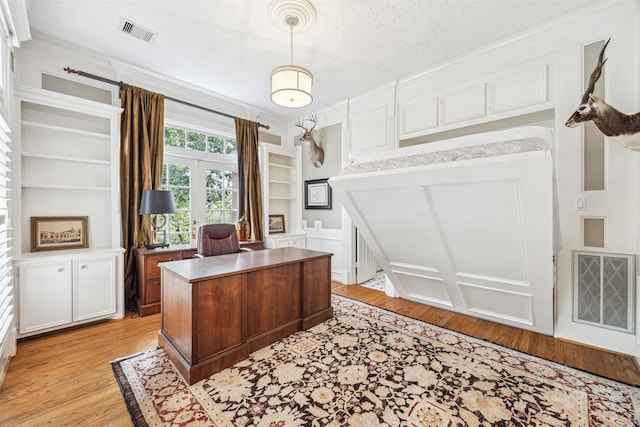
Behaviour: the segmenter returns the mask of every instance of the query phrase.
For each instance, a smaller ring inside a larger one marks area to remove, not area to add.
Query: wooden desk
[[[160,265],[162,277],[162,324],[158,342],[182,376],[190,385],[246,358],[250,353],[277,341],[295,332],[308,329],[332,317],[331,296],[331,253],[289,247],[283,248],[163,263]]]
[[[137,278],[136,282],[137,292],[136,298],[138,315],[143,316],[159,313],[161,309],[160,270],[158,263],[194,258],[193,257],[197,249],[188,245],[173,245],[168,248],[161,248],[153,249],[139,248],[135,250],[136,258],[136,270]],[[256,250],[260,250],[264,249],[264,241],[240,241],[240,247],[246,247]]]

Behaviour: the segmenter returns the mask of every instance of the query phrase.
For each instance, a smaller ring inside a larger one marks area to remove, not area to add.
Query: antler
[[[303,124],[304,119],[302,122],[299,118],[295,124],[296,127],[299,127],[305,130],[305,132],[308,132],[308,130]]]
[[[295,124],[296,127],[299,127],[305,130],[305,133],[312,133],[316,127],[317,121],[315,114],[313,114],[307,119],[303,119],[302,122],[299,118]],[[307,129],[303,124],[305,120],[309,120],[313,123],[313,127],[311,129]]]
[[[598,63],[592,73],[590,77],[589,83],[587,88],[582,98],[581,103],[582,104],[586,103],[589,99],[589,96],[593,93],[596,82],[600,78],[603,66],[606,62],[608,58],[603,60],[605,50],[611,39],[610,37],[601,50],[599,56]]]
[[[308,120],[312,122],[313,123],[313,127],[308,131],[312,133],[315,128],[317,123],[317,118],[315,114],[312,114]]]

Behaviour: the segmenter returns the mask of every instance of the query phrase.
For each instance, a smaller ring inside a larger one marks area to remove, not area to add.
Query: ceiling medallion
[[[276,27],[283,31],[290,32],[291,27],[287,18],[294,17],[298,19],[296,26],[295,24],[294,32],[301,32],[315,24],[317,16],[316,10],[309,0],[272,0],[268,6],[268,14]]]

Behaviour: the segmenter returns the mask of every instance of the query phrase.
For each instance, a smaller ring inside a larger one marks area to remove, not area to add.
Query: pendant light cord
[[[293,36],[294,28],[299,22],[299,18],[296,16],[290,16],[292,15],[286,17],[286,23],[289,24],[290,28],[290,64],[292,65],[294,64],[293,59]]]
[[[293,32],[294,24],[292,23],[290,23],[290,62],[292,66],[294,64],[293,59]]]

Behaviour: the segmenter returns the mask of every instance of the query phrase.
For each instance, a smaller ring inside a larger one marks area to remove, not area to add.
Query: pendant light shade
[[[270,97],[272,102],[277,105],[288,108],[299,108],[307,106],[313,102],[312,88],[314,79],[312,72],[301,66],[293,64],[293,37],[294,29],[298,32],[304,29],[315,21],[316,14],[313,5],[307,0],[272,0],[269,6],[269,13],[279,29],[288,29],[290,33],[290,64],[278,66],[272,70],[270,81]]]
[[[290,108],[299,108],[309,105],[313,100],[312,92],[313,76],[311,72],[301,66],[293,65],[283,65],[274,69],[271,74],[271,100],[277,105]]]

